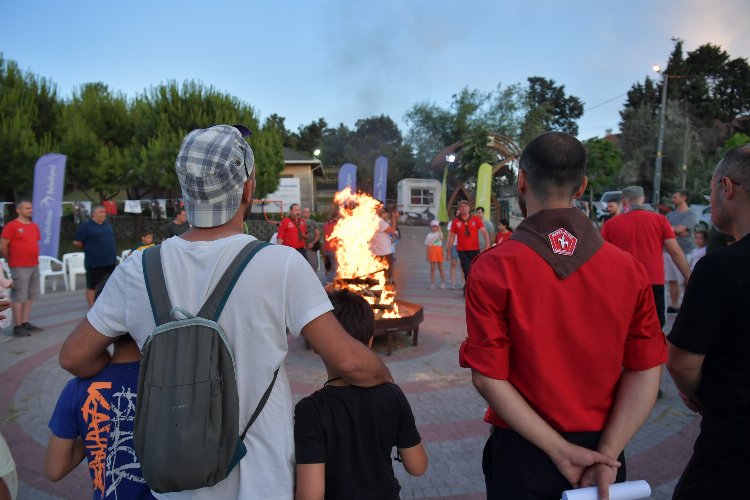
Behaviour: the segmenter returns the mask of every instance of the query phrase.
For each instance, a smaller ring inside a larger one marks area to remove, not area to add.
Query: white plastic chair
[[[52,278],[52,290],[56,292],[57,278],[62,277],[66,291],[68,288],[68,279],[64,267],[63,262],[55,258],[48,256],[39,256],[40,292],[43,296],[45,294],[46,284],[46,278]],[[53,269],[53,264],[60,269],[57,270]]]
[[[10,269],[8,264],[5,258],[0,258],[0,264],[5,273],[8,278],[10,278]]]
[[[84,262],[85,254],[82,252],[76,252],[72,253],[63,254],[63,263],[64,269],[68,276],[69,290],[76,290],[76,277],[80,274],[85,274],[86,270],[85,269]]]

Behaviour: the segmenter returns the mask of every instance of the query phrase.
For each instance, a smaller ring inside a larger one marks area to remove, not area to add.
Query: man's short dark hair
[[[680,194],[681,197],[687,198],[689,193],[688,192],[687,190],[676,190],[675,193]]]
[[[485,211],[484,207],[480,206],[475,209],[477,211],[481,210],[483,212]]]
[[[728,177],[746,191],[750,193],[750,143],[735,148],[725,155],[716,168],[715,173],[718,178]]]
[[[346,289],[342,289],[327,293],[334,308],[333,314],[345,330],[354,338],[367,345],[374,332],[374,314],[370,305],[366,300],[359,295]]]
[[[524,171],[529,182],[529,186],[536,197],[545,200],[550,197],[563,197],[572,196],[582,183],[586,172],[587,153],[583,144],[574,137],[568,134],[560,132],[546,132],[536,137],[524,148],[519,161],[519,168]]]
[[[32,204],[32,202],[26,199],[23,199],[15,203],[15,207],[16,209],[21,207],[24,203]]]

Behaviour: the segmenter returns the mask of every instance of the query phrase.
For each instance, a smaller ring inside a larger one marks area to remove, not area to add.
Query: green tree
[[[544,128],[549,131],[561,131],[573,135],[578,135],[578,128],[577,121],[583,114],[583,104],[578,97],[566,95],[564,85],[557,85],[554,80],[536,76],[528,77],[527,106],[530,113],[540,108],[544,110],[541,116]]]
[[[15,61],[5,59],[0,52],[0,154],[2,175],[0,185],[0,196],[6,200],[13,200],[20,196],[27,196],[31,194],[33,179],[33,167],[39,156],[53,151],[56,146],[55,130],[61,111],[56,87],[53,83],[30,72],[21,71]]]
[[[597,137],[584,141],[584,144],[587,150],[588,159],[587,164],[587,173],[589,185],[597,195],[609,190],[614,189],[618,187],[618,175],[622,169],[622,151],[614,144],[608,140]]]

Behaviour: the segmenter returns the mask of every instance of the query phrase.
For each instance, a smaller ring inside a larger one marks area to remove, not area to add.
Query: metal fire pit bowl
[[[417,304],[401,300],[396,300],[401,317],[393,318],[385,318],[379,317],[381,314],[376,311],[375,326],[374,336],[386,336],[387,340],[387,356],[392,355],[394,334],[403,331],[412,336],[412,345],[417,347],[418,343],[419,325],[424,319],[422,306]]]

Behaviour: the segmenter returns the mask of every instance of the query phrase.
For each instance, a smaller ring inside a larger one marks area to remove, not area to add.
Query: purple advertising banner
[[[342,165],[339,172],[338,183],[338,191],[342,191],[348,186],[352,192],[356,192],[356,178],[357,166],[351,163],[347,163]]]
[[[373,197],[383,203],[386,201],[387,183],[388,159],[383,156],[379,156],[375,161]]]
[[[66,159],[65,155],[52,153],[43,156],[37,161],[34,171],[33,201],[33,220],[39,227],[41,233],[40,250],[40,255],[58,257],[63,191]]]

